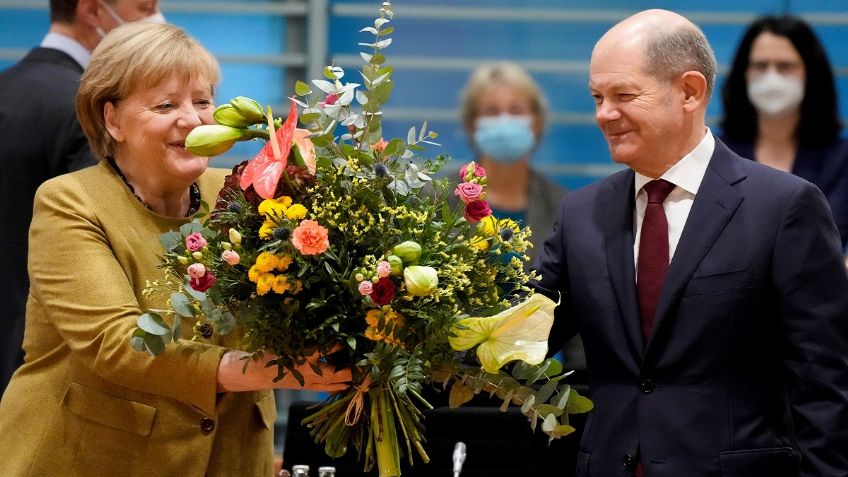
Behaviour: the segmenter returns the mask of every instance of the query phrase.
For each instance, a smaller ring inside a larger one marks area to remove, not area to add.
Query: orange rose
[[[292,232],[292,243],[298,251],[305,255],[315,255],[323,253],[329,247],[328,230],[313,220],[303,220]]]

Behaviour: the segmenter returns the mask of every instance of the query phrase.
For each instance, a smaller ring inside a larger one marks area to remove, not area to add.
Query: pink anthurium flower
[[[269,118],[269,130],[271,138],[254,158],[249,162],[242,172],[240,179],[240,187],[245,190],[252,185],[259,196],[265,199],[271,199],[274,195],[281,176],[287,164],[287,160],[293,144],[293,138],[298,116],[296,106],[292,100],[289,114],[282,126],[274,133],[273,124]]]

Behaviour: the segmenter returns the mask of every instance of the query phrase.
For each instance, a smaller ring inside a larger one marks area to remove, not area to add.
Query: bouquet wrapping
[[[473,162],[462,167],[457,178],[434,180],[447,158],[421,159],[419,154],[438,137],[426,125],[410,129],[406,138],[383,139],[381,105],[388,100],[393,84],[383,51],[391,42],[391,3],[382,3],[375,23],[361,30],[374,38],[364,43],[362,83],[346,82],[343,68],[326,66],[323,79],[298,83],[284,122],[250,98],[239,97],[215,109],[216,124],[197,127],[189,136],[185,146],[200,156],[222,154],[238,140],[266,140],[256,157],[235,167],[221,190],[208,222],[195,221],[162,236],[166,280],[152,284],[149,293],[169,292],[169,309],[150,310],[140,317],[130,343],[139,350],[157,354],[183,335],[183,321],[193,324],[193,335],[240,333],[240,347],[257,357],[273,352],[278,379],[289,373],[303,381],[296,368],[317,350],[339,366],[352,366],[354,379],[348,391],[332,395],[303,421],[330,457],[357,451],[367,471],[376,466],[381,477],[400,475],[400,458],[427,460],[422,410],[431,406],[421,394],[425,385],[448,390],[451,407],[460,406],[481,391],[521,407],[534,429],[541,418],[543,431],[554,439],[571,433],[568,414],[591,410],[591,403],[562,380],[567,376],[559,362],[545,358],[555,302],[530,290],[525,284],[536,275],[523,271],[530,230],[511,220],[494,217],[485,199],[486,171]],[[460,199],[460,206],[449,206],[451,193]],[[501,368],[513,361],[509,374]]]

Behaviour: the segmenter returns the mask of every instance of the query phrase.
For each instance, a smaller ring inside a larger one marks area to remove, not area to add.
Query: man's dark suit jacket
[[[3,305],[0,311],[0,393],[4,390],[12,373],[22,361],[22,341],[28,285],[26,262],[27,258],[27,236],[32,214],[34,194],[38,186],[47,179],[95,163],[89,152],[87,141],[77,121],[74,102],[83,68],[64,52],[48,48],[34,48],[18,63],[0,74],[0,289],[3,293]],[[62,231],[56,230],[56,240],[62,240]]]
[[[590,395],[595,404],[584,430],[576,475],[605,477],[630,475],[640,459],[648,477],[743,476],[747,477],[848,476],[848,273],[843,265],[839,236],[821,191],[804,180],[739,157],[718,141],[664,281],[652,335],[646,343],[641,334],[635,287],[634,255],[634,173],[628,169],[564,197],[557,223],[536,266],[542,276],[538,290],[563,294],[551,339],[553,348],[577,329],[583,336],[590,375]]]

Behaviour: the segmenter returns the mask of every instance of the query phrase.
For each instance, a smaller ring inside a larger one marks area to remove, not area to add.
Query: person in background
[[[567,195],[536,265],[542,278],[534,285],[537,291],[562,302],[556,309],[550,340],[553,345],[579,330],[585,345],[593,409],[588,415],[577,459],[578,477],[639,476],[823,477],[848,475],[848,320],[848,284],[839,235],[823,193],[808,181],[736,155],[706,127],[706,111],[714,88],[717,67],[714,53],[702,31],[685,17],[666,10],[646,10],[629,17],[609,29],[594,46],[589,67],[589,91],[595,104],[595,119],[608,144],[611,158],[628,168]]]
[[[799,18],[788,16],[768,16],[757,19],[749,26],[740,43],[722,91],[724,117],[721,126],[725,143],[739,155],[799,176],[813,183],[825,194],[839,230],[844,251],[848,245],[848,142],[840,138],[841,126],[833,70],[822,45],[811,27]]]
[[[164,22],[156,0],[50,0],[50,29],[38,48],[33,49],[15,65],[0,73],[0,190],[0,247],[0,286],[6,299],[0,318],[0,395],[23,358],[22,341],[27,294],[29,286],[26,267],[27,235],[32,215],[32,202],[37,187],[47,179],[94,164],[86,139],[76,119],[74,101],[81,74],[89,62],[90,54],[106,32],[125,22],[142,20]]]
[[[30,289],[24,338],[25,362],[14,374],[0,403],[0,475],[7,477],[183,476],[190,477],[271,476],[273,469],[273,428],[275,409],[272,387],[335,391],[346,389],[351,370],[336,371],[313,356],[298,369],[306,379],[302,387],[290,373],[274,384],[276,369],[265,365],[274,355],[251,361],[244,352],[227,349],[231,336],[219,337],[211,327],[201,328],[196,340],[182,339],[154,357],[134,349],[129,341],[142,310],[167,308],[166,296],[144,294],[147,282],[161,278],[159,235],[187,223],[204,202],[213,203],[228,171],[207,169],[208,158],[195,156],[185,148],[185,138],[196,125],[213,123],[213,94],[220,72],[214,57],[181,29],[168,25],[133,23],[117,28],[97,47],[81,80],[76,102],[78,117],[99,164],[46,181],[36,193],[29,252]],[[32,130],[27,137],[38,141],[41,133]],[[190,320],[183,329],[193,329]]]
[[[513,62],[500,61],[481,65],[472,72],[461,94],[460,105],[461,121],[476,155],[475,161],[486,169],[487,175],[486,199],[492,209],[492,215],[499,219],[511,219],[529,226],[533,233],[530,240],[533,245],[526,253],[531,259],[527,264],[528,270],[539,253],[544,239],[552,228],[559,204],[566,193],[565,189],[545,176],[533,167],[533,158],[545,131],[547,116],[547,101],[539,86],[523,67]],[[580,337],[576,337],[562,348],[562,357],[567,368],[577,371],[571,382],[585,381],[585,358]]]

